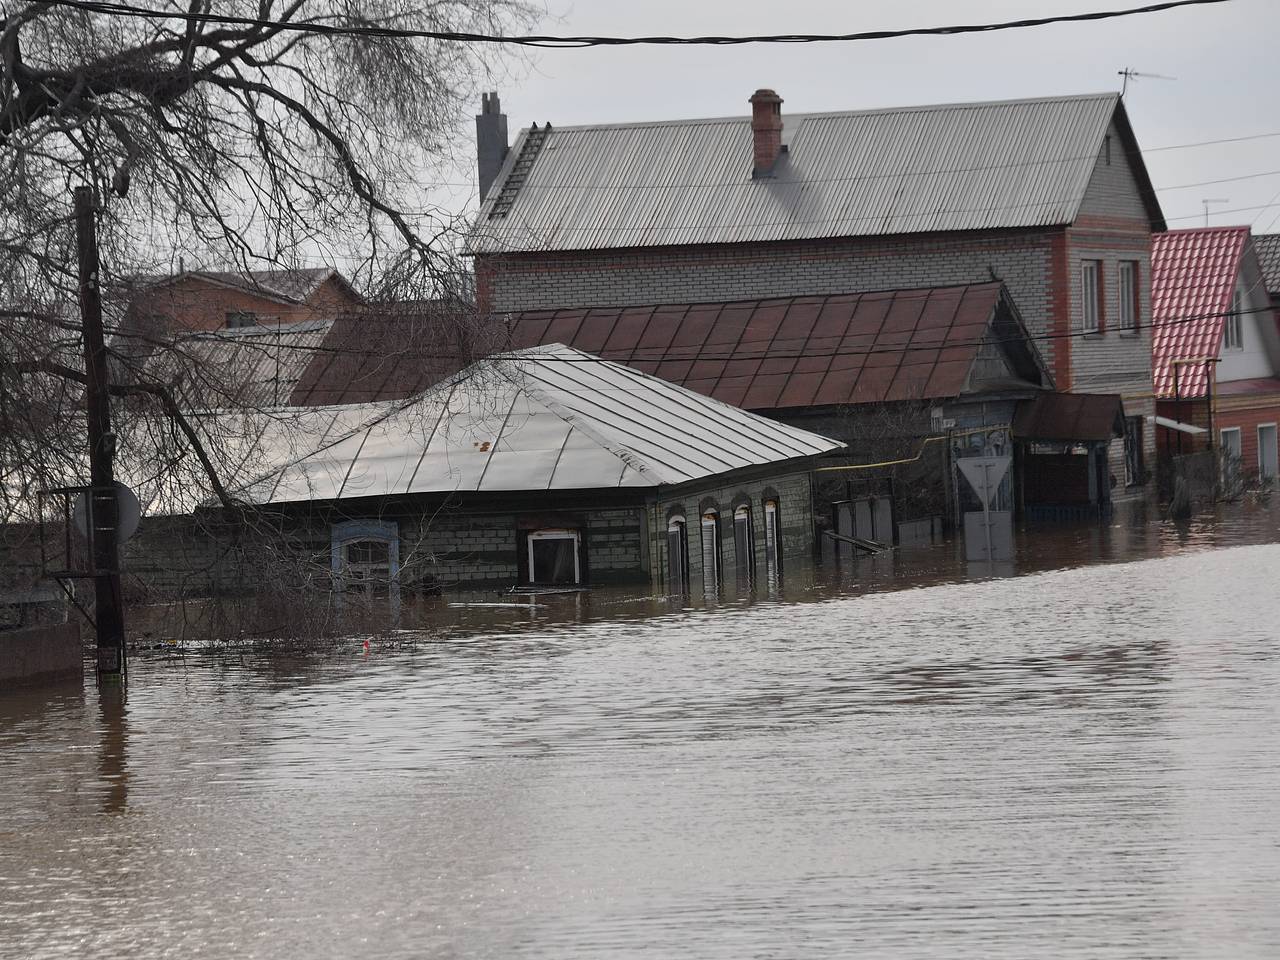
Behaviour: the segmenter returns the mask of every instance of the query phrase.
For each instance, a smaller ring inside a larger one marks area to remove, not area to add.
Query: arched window
[[[701,546],[704,595],[713,596],[719,594],[721,570],[721,552],[719,514],[714,510],[707,510],[701,516]]]
[[[688,594],[689,586],[687,525],[684,516],[676,516],[669,520],[667,532],[667,557],[668,590],[671,594]]]
[[[779,507],[777,500],[767,500],[763,503],[765,542],[766,574],[770,581],[774,581],[781,576],[783,549],[782,551]]]
[[[749,586],[754,574],[755,560],[751,508],[744,504],[737,507],[734,512],[734,549],[736,576],[739,586]]]
[[[385,601],[392,615],[398,615],[400,598],[400,564],[398,526],[395,522],[377,521],[352,521],[334,524],[331,533],[331,571],[339,603],[345,598],[352,599],[371,609],[374,601]]]

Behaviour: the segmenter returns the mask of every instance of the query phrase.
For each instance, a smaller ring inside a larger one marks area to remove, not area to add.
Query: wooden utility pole
[[[94,574],[98,672],[100,677],[122,677],[126,667],[122,594],[118,557],[118,509],[113,472],[116,438],[111,425],[108,364],[103,332],[99,266],[92,188],[81,185],[74,192],[83,346],[87,382],[85,401],[88,430],[91,495],[87,498],[87,527],[92,552],[91,561]]]

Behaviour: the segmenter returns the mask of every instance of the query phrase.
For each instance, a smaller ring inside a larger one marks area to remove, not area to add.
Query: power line
[[[988,23],[925,27],[837,34],[780,34],[745,36],[702,36],[686,37],[664,36],[563,36],[541,35],[507,36],[469,32],[410,29],[380,26],[288,21],[221,15],[204,12],[159,11],[122,3],[103,2],[99,0],[50,0],[52,5],[73,8],[95,13],[155,20],[170,20],[332,36],[439,40],[448,42],[479,43],[545,48],[570,48],[639,46],[646,45],[725,46],[755,44],[854,42],[928,36],[948,36],[1029,28],[1065,23],[1092,22],[1161,12],[1179,8],[1225,3],[1230,0],[1168,0],[1133,8]]]

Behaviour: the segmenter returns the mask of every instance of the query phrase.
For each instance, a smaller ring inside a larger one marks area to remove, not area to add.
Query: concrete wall
[[[84,652],[80,640],[79,623],[73,621],[68,623],[43,625],[17,630],[0,632],[0,690],[22,685],[81,676],[83,669]]]

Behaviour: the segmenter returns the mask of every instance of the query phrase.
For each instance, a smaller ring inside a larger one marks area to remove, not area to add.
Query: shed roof
[[[966,390],[975,361],[984,347],[999,345],[1028,382],[1047,387],[1050,377],[1000,282],[967,285],[776,299],[525,312],[512,320],[511,336],[514,347],[561,341],[733,405],[758,410],[957,397]]]
[[[1280,298],[1280,233],[1272,234],[1254,235],[1253,240],[1259,259],[1266,288],[1273,298]]]
[[[1047,393],[1019,403],[1011,429],[1012,435],[1020,439],[1047,442],[1071,442],[1108,441],[1114,436],[1124,436],[1124,414],[1122,397],[1111,394]]]
[[[558,343],[502,355],[478,362],[407,402],[296,410],[288,430],[269,438],[264,460],[273,466],[259,479],[242,486],[242,494],[255,503],[276,503],[414,494],[656,487],[703,478],[741,468],[781,462],[838,449],[841,443],[755,415]]]
[[[783,138],[787,148],[769,177],[754,178],[751,121],[745,117],[526,129],[517,140],[483,206],[468,248],[475,253],[526,252],[801,239],[1063,225],[1075,221],[1110,125],[1114,120],[1155,229],[1165,229],[1161,212],[1118,94],[1102,94],[813,114],[784,114]]]
[[[1216,358],[1220,353],[1225,312],[1229,312],[1250,235],[1248,226],[1177,230],[1154,235],[1152,252],[1153,380],[1157,397],[1175,396],[1174,365],[1177,369],[1177,394],[1182,397],[1203,396],[1207,389],[1210,363],[1178,363],[1174,361]]]

